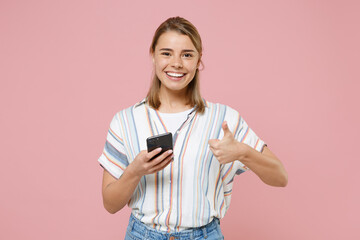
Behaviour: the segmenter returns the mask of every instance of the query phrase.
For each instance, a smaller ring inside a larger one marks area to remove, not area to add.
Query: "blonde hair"
[[[150,48],[150,54],[153,54],[159,38],[162,34],[171,31],[175,31],[181,34],[186,35],[189,37],[199,54],[199,62],[203,65],[201,60],[202,52],[202,45],[201,38],[195,26],[187,20],[183,18],[179,17],[173,17],[168,19],[159,26],[155,32]],[[196,112],[203,113],[205,109],[205,105],[200,93],[199,76],[199,70],[197,67],[194,77],[187,87],[188,105],[195,106]],[[147,100],[149,105],[157,110],[161,104],[159,97],[159,92],[161,83],[156,74],[154,72],[153,80],[147,95]]]

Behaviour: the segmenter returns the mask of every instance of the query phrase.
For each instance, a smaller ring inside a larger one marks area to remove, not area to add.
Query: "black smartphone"
[[[159,147],[163,148],[162,149],[162,150],[159,154],[155,155],[152,159],[153,159],[162,154],[162,153],[171,149],[173,149],[173,144],[172,133],[170,132],[168,133],[166,133],[149,137],[147,139],[147,148],[148,152],[150,152]]]

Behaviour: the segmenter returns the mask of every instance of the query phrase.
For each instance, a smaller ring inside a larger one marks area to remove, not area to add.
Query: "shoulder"
[[[207,106],[206,110],[208,114],[208,116],[210,115],[216,118],[223,119],[219,122],[221,123],[224,121],[226,121],[228,125],[231,130],[237,129],[243,122],[243,120],[239,112],[233,108],[227,105],[219,103],[214,103],[207,101],[206,100]]]
[[[206,109],[209,111],[212,111],[218,109],[226,112],[227,115],[231,115],[238,116],[239,114],[239,112],[233,108],[227,105],[219,103],[215,103],[207,101],[205,101],[206,105]]]
[[[122,109],[115,113],[115,118],[116,116],[118,117],[128,113],[131,112],[137,111],[141,109],[144,109],[146,105],[146,99],[144,99],[136,103],[135,104]]]
[[[140,101],[131,106],[129,106],[123,109],[119,110],[113,115],[113,119],[112,120],[111,125],[117,125],[121,123],[126,123],[125,119],[134,117],[134,114],[137,112],[144,112],[143,110],[145,107],[145,101],[144,99]]]

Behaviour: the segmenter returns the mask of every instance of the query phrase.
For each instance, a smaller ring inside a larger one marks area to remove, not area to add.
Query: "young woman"
[[[150,49],[154,70],[153,82],[146,98],[134,105],[117,113],[111,123],[103,152],[98,161],[104,169],[102,190],[104,207],[109,213],[115,213],[128,204],[132,211],[125,239],[224,239],[218,221],[224,216],[230,204],[234,176],[251,169],[264,183],[274,186],[287,186],[287,174],[282,164],[266,145],[249,127],[237,111],[225,105],[208,102],[201,97],[199,87],[199,70],[202,54],[202,45],[200,36],[196,28],[188,21],[179,17],[167,19],[156,31]],[[159,148],[147,153],[146,141],[147,137],[172,131],[174,147],[153,159],[162,150]]]

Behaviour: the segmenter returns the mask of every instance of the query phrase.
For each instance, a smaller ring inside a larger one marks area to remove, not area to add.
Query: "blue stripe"
[[[145,191],[143,191],[144,193],[143,192],[143,197],[142,201],[140,205],[139,212],[142,213],[143,211],[142,212],[144,202],[146,195],[146,178],[147,177],[143,176],[140,181],[141,181],[143,182]],[[140,220],[143,218],[144,214],[142,214],[140,218]],[[140,202],[140,199],[139,200]]]
[[[244,138],[249,130],[249,128],[250,127],[246,126],[246,130],[244,130],[244,127],[241,127],[239,134],[239,136],[242,136],[240,140],[238,141],[242,142],[244,139]],[[243,131],[244,131],[246,132],[242,134]],[[243,125],[242,123],[241,125]]]
[[[177,216],[179,216],[180,216],[179,200],[180,192],[180,181],[181,171],[180,173],[181,167],[181,160],[184,153],[185,155],[184,148],[187,138],[191,137],[189,136],[188,136],[193,124],[195,124],[195,121],[193,121],[195,117],[194,116],[196,115],[193,115],[193,117],[190,122],[187,128],[187,130],[184,137],[183,142],[178,160],[178,172],[177,177],[178,175],[177,184]],[[177,227],[179,222],[179,218],[177,217],[176,220],[175,228]]]
[[[115,135],[114,135],[112,131],[111,132],[109,128],[108,133],[109,134],[118,142],[123,145],[124,145],[123,141],[122,141]]]
[[[193,217],[196,216],[195,219],[198,219],[198,215],[200,215],[195,212],[195,210],[200,208],[200,211],[198,212],[201,212],[201,194],[198,193],[203,193],[198,189],[201,188],[202,179],[200,174],[199,179],[197,179],[197,168],[194,168],[193,181],[195,183],[199,183],[193,189],[193,196],[194,196],[193,200],[193,204],[194,208],[193,207],[192,215]],[[205,121],[206,122],[208,122],[209,116],[210,114],[210,121],[209,131],[207,135],[209,135],[210,132],[211,134],[211,127],[213,124],[213,117],[212,117],[214,114],[213,107],[211,112],[206,115],[208,115]],[[201,152],[198,151],[195,160],[197,166],[198,162],[201,163],[202,159]],[[199,144],[203,143],[207,145],[208,145],[207,141],[204,140],[204,138],[210,138],[206,136],[204,136],[200,139]],[[195,195],[196,196],[200,196],[200,201],[196,201]],[[198,224],[197,220],[194,224]],[[199,149],[201,149],[201,146],[199,146]],[[208,149],[208,146],[206,146],[206,149]],[[208,129],[203,129],[206,130]]]
[[[224,192],[224,195],[232,192],[232,189],[226,192]]]
[[[219,139],[220,134],[222,129],[222,123],[223,123],[225,119],[226,111],[227,110],[225,105],[219,105],[219,111],[220,111],[218,119],[220,119],[217,124],[215,133],[217,133],[217,136],[216,134],[215,139]],[[219,195],[220,191],[221,193],[222,184],[219,185],[221,185],[219,190],[217,192],[218,184],[220,183],[218,182],[215,188],[216,196],[215,198],[217,199]],[[212,156],[209,163],[210,167],[212,163],[212,162],[214,158]],[[220,180],[221,182],[222,178],[222,174],[220,174],[219,182]],[[208,219],[209,222],[211,216],[209,214]],[[222,172],[223,165],[222,167],[221,165],[221,169],[220,171]],[[215,202],[214,205],[215,207]]]
[[[232,168],[234,164],[234,162],[233,162],[230,164],[223,165],[227,167],[227,170],[221,175],[224,177],[225,177]],[[226,179],[222,179],[224,180]]]
[[[237,125],[235,130],[234,133],[234,138],[237,139],[239,134],[239,129],[242,129],[238,127],[242,126],[241,122],[242,120],[241,116],[240,115],[239,113],[238,118],[238,125]]]
[[[132,146],[132,140],[131,138],[126,131],[127,130],[131,131],[131,130],[125,120],[126,119],[124,116],[126,110],[124,110],[120,112],[118,116],[119,118],[120,125],[123,126],[124,130],[125,130],[123,133],[123,139],[126,144],[125,148],[130,150],[128,151],[129,159],[130,161],[134,159],[135,158],[134,153]]]
[[[133,108],[127,108],[125,112],[126,115],[125,116],[128,123],[129,124],[128,129],[130,129],[129,134],[130,134],[129,139],[131,139],[131,142],[132,150],[134,158],[139,154],[140,150],[138,135],[138,134],[137,130],[133,113]]]
[[[123,165],[126,166],[130,165],[129,164],[127,157],[124,153],[122,153],[119,151],[107,141],[106,141],[104,149],[106,152],[118,161]]]
[[[207,171],[204,171],[204,179],[208,179],[209,174],[212,161],[212,156],[211,158],[212,153],[209,147],[208,141],[209,141],[211,137],[211,133],[216,119],[215,117],[211,117],[210,119],[211,121],[210,125],[210,129],[204,141],[206,144],[206,149],[205,153],[209,153],[208,154],[207,158],[204,158],[203,162],[205,161],[206,163],[206,167],[205,165],[204,169],[207,169]],[[208,190],[209,186],[208,181],[205,181],[205,191],[204,195],[206,202],[205,200],[205,205],[206,205],[204,209],[211,209],[210,203],[208,199],[206,197],[208,193]],[[210,211],[205,212],[208,213],[205,215],[204,213],[204,218],[208,219],[209,222],[210,216]],[[218,110],[218,108],[216,108],[215,115],[216,117]]]
[[[159,201],[160,197],[163,198],[160,195],[160,190],[159,175],[158,171],[155,175],[156,180],[155,180],[157,185],[156,188],[157,190],[156,195],[157,199],[156,203],[156,207],[155,212],[156,210],[157,214],[154,218],[154,222],[152,223],[155,223],[156,219],[159,224],[159,218],[160,220],[161,212],[159,215]],[[154,125],[156,130],[156,134],[164,133],[167,132],[166,129],[166,127],[161,120],[162,120],[158,113],[155,109],[151,109],[151,112],[154,113],[161,126],[163,127],[163,131],[161,133],[159,130],[155,121],[154,119]],[[163,177],[162,179],[161,186],[163,186]],[[163,173],[163,170],[162,171]]]
[[[245,172],[245,171],[241,169],[237,169],[236,173],[234,174],[239,175],[244,172]]]

